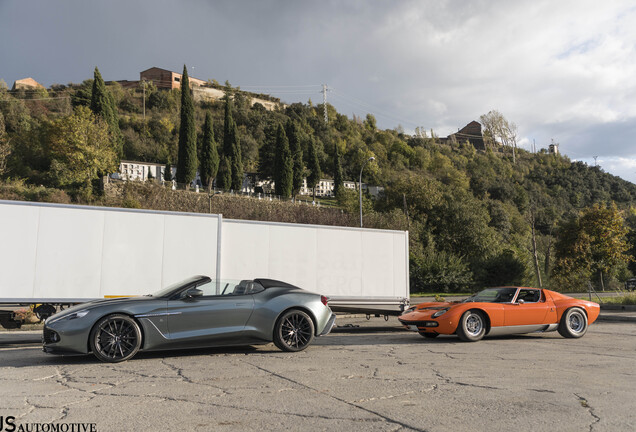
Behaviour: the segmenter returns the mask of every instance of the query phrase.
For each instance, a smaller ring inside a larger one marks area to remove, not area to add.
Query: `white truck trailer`
[[[281,280],[329,297],[332,310],[386,315],[398,314],[408,305],[409,293],[408,255],[408,232],[398,231],[223,219],[222,215],[155,211],[0,200],[0,304],[36,305],[36,313],[43,318],[55,311],[55,307],[107,297],[143,295],[157,291],[163,287],[196,274],[203,274],[218,279],[268,278]],[[0,315],[0,324],[11,328],[19,325],[11,314]]]

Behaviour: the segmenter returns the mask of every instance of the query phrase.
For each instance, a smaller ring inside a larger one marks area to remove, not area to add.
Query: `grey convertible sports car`
[[[283,351],[301,351],[309,345],[315,336],[328,334],[334,325],[335,316],[327,305],[327,298],[283,282],[269,279],[259,279],[217,283],[206,276],[195,276],[148,296],[99,300],[74,306],[50,317],[46,320],[43,332],[43,350],[48,353],[67,354],[86,354],[91,352],[100,360],[107,362],[120,362],[130,359],[139,351],[215,346],[263,344],[272,342]]]

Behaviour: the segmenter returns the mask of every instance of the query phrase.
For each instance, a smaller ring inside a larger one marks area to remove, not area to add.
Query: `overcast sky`
[[[596,0],[462,1],[425,0],[413,1],[307,1],[101,0],[0,0],[0,76],[10,87],[16,79],[31,77],[44,85],[76,83],[92,77],[93,67],[98,66],[105,80],[139,79],[139,71],[155,66],[180,72],[186,63],[192,77],[228,82],[243,89],[272,94],[287,102],[322,102],[321,84],[328,84],[328,99],[342,114],[363,116],[373,112],[381,129],[401,126],[408,132],[419,126],[444,137],[494,108],[518,125],[522,145],[529,150],[534,139],[537,148],[547,147],[553,139],[570,158],[599,164],[604,170],[636,183],[636,3],[629,1]]]

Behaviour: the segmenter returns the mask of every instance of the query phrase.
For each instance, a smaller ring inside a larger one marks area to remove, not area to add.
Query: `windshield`
[[[179,281],[175,283],[171,284],[164,288],[156,292],[148,295],[154,297],[163,297],[175,291],[179,288],[184,287],[193,283],[199,280],[203,281],[207,281],[211,280],[207,277],[201,276],[197,276],[186,279]]]
[[[175,294],[183,288],[190,287],[195,287],[201,291],[201,295],[207,297],[212,296],[245,295],[258,293],[264,289],[260,284],[251,280],[245,280],[223,279],[216,281],[204,276],[197,276],[172,284],[149,296],[156,297],[168,297]]]
[[[485,289],[464,300],[466,302],[480,302],[503,303],[508,303],[512,301],[517,290],[517,288],[513,287],[509,287],[505,288],[491,288]]]

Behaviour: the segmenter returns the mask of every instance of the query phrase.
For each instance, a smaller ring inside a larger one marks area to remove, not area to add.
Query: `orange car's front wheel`
[[[587,316],[583,310],[577,307],[575,307],[567,310],[563,315],[559,324],[558,331],[563,337],[570,338],[580,338],[586,333],[588,325]]]
[[[482,339],[486,332],[486,320],[482,312],[475,310],[469,310],[464,313],[461,318],[457,330],[457,334],[462,341],[474,342]]]

